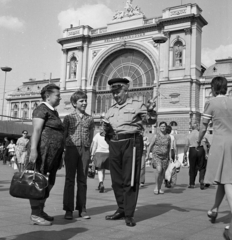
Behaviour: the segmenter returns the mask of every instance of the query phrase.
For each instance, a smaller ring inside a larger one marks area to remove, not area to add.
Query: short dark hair
[[[223,94],[221,95],[225,95],[227,92],[227,80],[226,78],[221,76],[216,76],[218,77],[214,77],[211,82],[211,87],[214,91],[216,95]]]
[[[169,124],[166,128],[166,131],[169,135],[172,131],[172,128]]]
[[[80,90],[75,92],[74,92],[71,97],[70,99],[70,103],[71,102],[74,108],[76,108],[73,104],[77,104],[75,103],[80,99],[87,99],[87,94],[84,92]]]
[[[41,91],[41,98],[44,100],[42,101],[46,101],[47,95],[50,95],[53,91],[55,89],[60,90],[60,87],[52,83],[53,84],[49,84],[43,87]]]
[[[163,124],[165,124],[166,128],[167,127],[167,123],[164,121],[163,121],[159,123],[159,127],[160,126]]]
[[[25,132],[29,133],[28,132],[27,130],[23,130],[22,133],[23,134]]]

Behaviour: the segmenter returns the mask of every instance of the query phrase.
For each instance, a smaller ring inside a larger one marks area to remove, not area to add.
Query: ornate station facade
[[[87,25],[73,26],[64,30],[62,38],[56,40],[62,46],[62,58],[61,75],[59,79],[51,80],[61,86],[62,100],[57,110],[62,118],[73,110],[70,101],[71,94],[78,89],[85,90],[88,96],[88,102],[87,113],[92,114],[98,123],[100,114],[107,111],[109,107],[114,103],[107,82],[110,78],[121,77],[128,78],[130,82],[130,97],[145,103],[149,99],[155,96],[157,85],[157,80],[159,76],[159,121],[165,121],[172,124],[179,134],[188,132],[191,122],[199,119],[206,99],[210,93],[208,89],[210,81],[203,74],[205,70],[201,63],[201,51],[202,29],[208,22],[201,16],[202,11],[197,4],[188,4],[164,9],[161,16],[147,19],[138,6],[132,7],[132,1],[127,1],[124,11],[116,12],[112,20],[105,27],[94,29]],[[32,111],[40,101],[39,93],[42,87],[47,84],[48,80],[32,80],[25,83],[15,92],[8,96],[8,115],[26,118],[31,118]],[[167,36],[167,42],[158,46],[152,39],[161,33]],[[146,131],[151,132],[153,126],[147,126]],[[216,63],[220,65],[220,60]]]

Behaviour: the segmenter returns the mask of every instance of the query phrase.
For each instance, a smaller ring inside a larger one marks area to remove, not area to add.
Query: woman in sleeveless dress
[[[214,223],[217,217],[218,213],[218,209],[225,195],[225,193],[232,213],[232,145],[232,99],[226,96],[227,88],[227,82],[226,78],[222,77],[216,77],[212,80],[211,85],[212,93],[214,97],[205,104],[204,112],[199,136],[198,145],[206,132],[209,122],[212,121],[213,125],[213,138],[211,147],[209,153],[207,166],[205,178],[205,183],[211,184],[215,183],[218,185],[214,204],[212,208],[208,212],[208,217],[211,218],[212,223]],[[229,230],[225,230],[224,235],[224,239],[232,240],[232,219],[231,221]]]
[[[153,156],[152,165],[155,170],[155,176],[156,184],[154,190],[154,194],[161,194],[165,193],[161,189],[162,183],[164,179],[166,169],[167,169],[169,163],[169,159],[171,159],[171,150],[170,152],[171,146],[171,140],[170,135],[166,133],[167,123],[165,122],[160,122],[159,126],[160,130],[154,136],[148,149],[146,160],[147,158],[148,160],[150,151],[152,150]]]

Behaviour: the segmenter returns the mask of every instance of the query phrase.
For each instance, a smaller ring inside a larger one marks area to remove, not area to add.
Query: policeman
[[[106,114],[103,126],[106,134],[106,140],[109,145],[109,155],[112,184],[118,207],[117,211],[114,214],[106,216],[106,220],[115,220],[125,218],[126,225],[132,227],[136,225],[133,217],[136,206],[138,196],[140,180],[141,159],[143,152],[143,140],[142,133],[144,130],[142,123],[153,124],[156,122],[156,112],[154,111],[155,101],[152,101],[146,106],[138,100],[133,100],[128,97],[129,80],[124,78],[116,78],[108,81],[114,98],[116,102],[108,111]]]

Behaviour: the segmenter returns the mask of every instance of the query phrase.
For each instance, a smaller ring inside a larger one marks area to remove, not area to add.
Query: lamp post
[[[9,67],[1,67],[1,70],[5,72],[4,88],[3,93],[2,108],[2,113],[1,120],[3,120],[4,107],[5,93],[5,88],[6,82],[7,72],[9,72],[13,69]]]
[[[158,34],[158,35],[152,38],[152,39],[154,42],[154,43],[158,44],[158,72],[156,80],[156,98],[157,96],[156,103],[156,112],[158,116],[158,112],[159,98],[159,88],[160,72],[160,44],[164,43],[166,42],[168,38],[164,35],[162,34]],[[156,132],[157,130],[157,125],[156,127]]]

